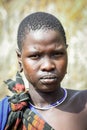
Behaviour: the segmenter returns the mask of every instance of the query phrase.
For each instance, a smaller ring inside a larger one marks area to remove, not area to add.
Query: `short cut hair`
[[[18,47],[21,52],[23,44],[23,43],[26,36],[31,30],[33,31],[42,29],[45,30],[52,30],[59,31],[61,34],[64,40],[65,46],[66,44],[66,38],[64,29],[60,21],[53,15],[48,13],[42,12],[36,12],[34,13],[33,13],[24,18],[21,22],[18,29],[17,40]]]

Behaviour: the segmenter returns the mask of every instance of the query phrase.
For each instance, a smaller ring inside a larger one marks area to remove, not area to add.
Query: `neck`
[[[31,97],[32,101],[34,105],[40,107],[44,107],[45,106],[53,103],[60,99],[63,95],[64,94],[62,89],[60,88],[62,87],[58,87],[58,89],[52,92],[42,92],[37,90],[32,86],[30,86],[29,91],[29,93]]]

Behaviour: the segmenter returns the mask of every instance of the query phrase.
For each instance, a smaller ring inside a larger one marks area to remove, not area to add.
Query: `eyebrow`
[[[43,53],[43,50],[42,50],[38,48],[36,49],[34,48],[32,49],[28,52],[33,53]],[[61,51],[66,49],[66,48],[62,46],[60,47],[56,47],[55,49],[51,50],[50,49],[50,53],[52,51],[56,52],[54,51]]]

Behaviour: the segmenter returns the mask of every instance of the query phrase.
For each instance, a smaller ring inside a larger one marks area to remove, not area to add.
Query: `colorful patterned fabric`
[[[42,119],[27,106],[29,106],[29,102],[31,102],[31,99],[28,91],[25,90],[25,86],[22,78],[20,74],[17,71],[16,80],[16,81],[11,80],[11,79],[4,82],[8,85],[8,88],[15,94],[11,97],[9,97],[8,101],[10,105],[11,111],[9,113],[6,125],[4,130],[54,130],[51,126]]]

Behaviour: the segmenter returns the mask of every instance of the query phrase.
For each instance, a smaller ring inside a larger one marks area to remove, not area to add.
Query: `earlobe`
[[[17,58],[18,58],[19,70],[21,73],[23,70],[23,69],[21,57],[21,51],[20,53],[19,49],[16,49]]]

